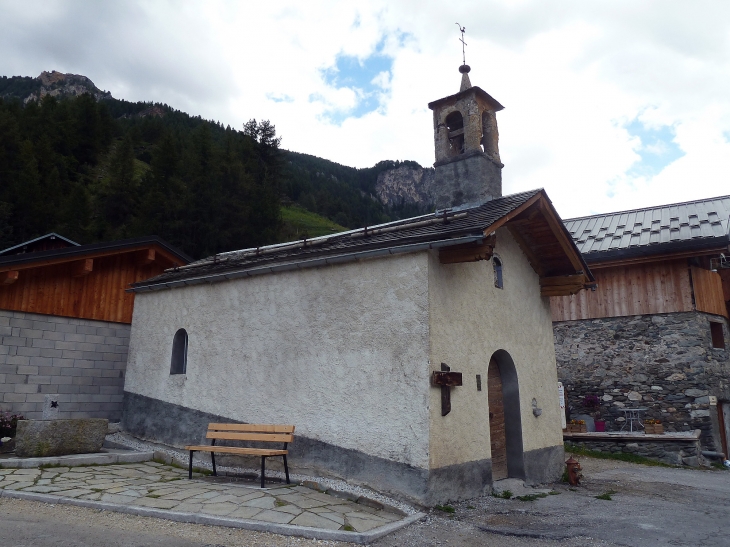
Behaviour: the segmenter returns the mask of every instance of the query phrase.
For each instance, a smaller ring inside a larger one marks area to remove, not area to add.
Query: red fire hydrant
[[[566,462],[566,469],[568,477],[568,481],[571,486],[577,486],[582,476],[581,470],[582,470],[580,463],[571,456]]]

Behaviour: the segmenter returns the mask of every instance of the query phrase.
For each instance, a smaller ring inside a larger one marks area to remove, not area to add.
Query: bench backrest
[[[209,423],[208,430],[206,436],[207,439],[213,439],[243,441],[276,442],[291,443],[294,439],[295,425],[255,424],[237,424]]]

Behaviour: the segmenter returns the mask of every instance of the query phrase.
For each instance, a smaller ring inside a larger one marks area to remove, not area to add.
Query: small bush
[[[494,493],[493,496],[498,498],[507,499],[511,499],[513,495],[513,493],[509,490],[505,490],[500,493]]]
[[[455,513],[455,509],[453,506],[449,505],[438,505],[434,507],[436,508],[437,510],[451,514]]]

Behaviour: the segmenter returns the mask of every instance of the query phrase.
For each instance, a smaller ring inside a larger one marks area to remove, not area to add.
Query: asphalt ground
[[[421,521],[373,543],[377,547],[492,546],[511,547],[564,546],[568,547],[649,546],[730,546],[730,472],[719,470],[696,470],[655,467],[579,457],[584,469],[584,485],[572,490],[564,484],[552,485],[555,494],[529,501],[485,497],[452,504],[453,513],[434,509]],[[16,547],[25,546],[51,547],[110,546],[138,547],[155,546],[209,547],[258,546],[264,547],[321,545],[344,546],[350,544],[320,540],[312,540],[244,530],[175,522],[71,506],[54,505],[14,499],[0,499],[0,545]],[[610,491],[610,500],[595,498]]]

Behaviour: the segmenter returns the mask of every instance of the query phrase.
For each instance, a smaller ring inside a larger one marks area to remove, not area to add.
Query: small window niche
[[[188,341],[188,336],[185,329],[179,329],[174,335],[171,360],[170,375],[182,374],[186,374]]]
[[[723,324],[719,322],[710,321],[710,328],[712,343],[712,347],[718,349],[725,349],[726,345],[725,344],[723,328]]]
[[[501,260],[498,256],[494,255],[492,259],[494,272],[494,285],[496,288],[503,289],[503,265]]]

